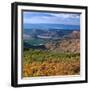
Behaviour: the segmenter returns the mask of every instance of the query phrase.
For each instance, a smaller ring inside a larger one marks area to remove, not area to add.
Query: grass
[[[31,77],[44,76],[48,76],[63,75],[75,75],[79,74],[80,70],[80,54],[78,53],[62,53],[49,51],[41,50],[36,50],[30,49],[25,51],[24,50],[23,65],[23,77]]]

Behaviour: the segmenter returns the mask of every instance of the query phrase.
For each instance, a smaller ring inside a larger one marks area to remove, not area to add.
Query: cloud
[[[80,15],[76,14],[64,13],[57,13],[55,14],[50,14],[54,17],[61,18],[65,18],[63,19],[68,18],[80,18]]]
[[[25,12],[23,13],[24,17],[23,20],[24,18],[24,23],[38,24],[44,23],[55,24],[66,24],[75,25],[79,25],[80,23],[80,15],[78,14],[64,13],[53,13],[39,12]]]

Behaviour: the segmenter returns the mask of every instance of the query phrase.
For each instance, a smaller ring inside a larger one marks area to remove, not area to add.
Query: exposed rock
[[[80,39],[80,31],[73,31],[73,32],[63,38],[65,38],[76,39]]]
[[[50,50],[52,50],[58,52],[66,52],[79,53],[80,51],[80,39],[68,39],[66,40],[65,38],[64,40],[56,42],[55,44],[49,43],[46,44],[45,47]]]

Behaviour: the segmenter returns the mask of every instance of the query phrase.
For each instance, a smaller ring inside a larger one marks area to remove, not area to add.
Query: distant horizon
[[[62,29],[65,30],[63,29],[67,30],[65,29],[70,30],[80,30],[80,25],[72,25],[58,24],[24,24],[23,27],[25,29]]]
[[[65,25],[69,25],[71,24],[65,24],[53,23],[23,23],[26,24],[31,24],[29,25],[34,24],[54,24]],[[73,25],[74,26],[81,26],[79,25]],[[71,25],[71,26],[72,26],[72,25]]]
[[[79,30],[80,28],[80,14],[65,13],[54,13],[42,12],[38,12],[24,11],[23,14],[23,28],[26,29],[65,29],[69,30],[74,29]]]

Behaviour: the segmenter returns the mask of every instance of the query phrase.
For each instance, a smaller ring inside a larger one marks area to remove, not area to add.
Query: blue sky
[[[24,19],[23,17],[24,24],[59,24],[72,25],[80,25],[80,14],[76,14],[66,13],[54,13],[40,12],[33,12],[25,11],[24,10],[23,15]]]

